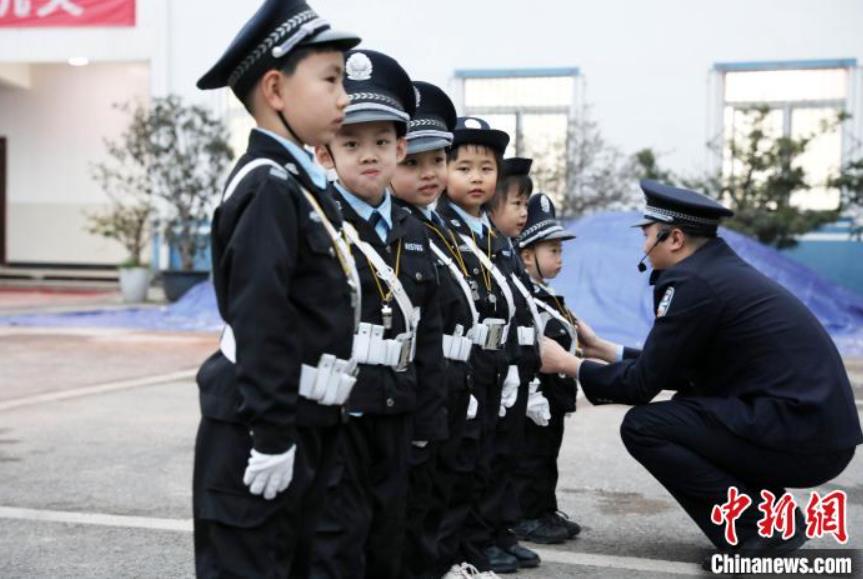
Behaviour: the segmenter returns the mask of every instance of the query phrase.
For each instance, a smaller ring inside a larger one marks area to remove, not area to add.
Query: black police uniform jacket
[[[439,285],[437,294],[441,312],[442,332],[449,335],[454,334],[457,325],[463,327],[463,337],[470,329],[473,323],[470,306],[467,300],[471,298],[465,294],[449,267],[435,256]],[[429,241],[456,264],[460,255],[458,248],[460,241],[446,224],[432,221],[421,211],[415,207],[395,198],[394,203],[408,211],[427,228]],[[447,377],[448,395],[454,399],[459,398],[461,393],[470,388],[472,377],[469,362],[445,360]]]
[[[495,264],[506,277],[514,299],[515,311],[507,344],[510,357],[510,364],[518,364],[521,383],[526,386],[528,382],[535,377],[541,365],[537,343],[521,346],[518,341],[517,327],[535,327],[534,321],[530,307],[525,297],[512,280],[513,276],[517,277],[525,289],[533,296],[532,288],[533,284],[513,243],[497,230],[495,230]]]
[[[555,373],[556,374],[540,374],[540,390],[548,401],[553,413],[564,413],[576,411],[577,382],[575,378]],[[567,307],[563,296],[555,295],[548,291],[547,287],[532,283],[535,298],[546,304],[565,319],[567,318],[567,313],[574,319]],[[572,344],[572,337],[563,322],[554,317],[550,317],[544,326],[544,335],[561,345],[565,350],[569,350]]]
[[[490,289],[483,282],[483,267],[479,259],[461,239],[460,235],[471,236],[471,229],[451,206],[451,202],[445,197],[441,197],[437,205],[436,211],[448,223],[460,243],[459,247],[471,278],[470,282],[478,298],[474,302],[480,319],[493,318],[508,319],[508,305],[501,289],[492,277]],[[492,398],[487,401],[491,405],[500,406],[500,386],[509,364],[509,354],[507,348],[512,342],[508,339],[506,348],[499,350],[484,350],[480,347],[475,347],[472,352],[470,362],[476,382],[481,382],[486,388],[492,387]],[[475,236],[478,248],[486,251],[489,241],[488,237]],[[491,258],[493,262],[502,246],[492,238]]]
[[[395,270],[398,245],[402,244],[398,276],[414,307],[419,307],[421,313],[414,362],[402,373],[389,367],[377,365],[361,365],[357,381],[348,401],[349,411],[383,415],[414,412],[414,427],[413,440],[432,441],[445,439],[447,434],[446,397],[440,304],[438,298],[438,277],[435,259],[429,248],[429,241],[425,227],[404,208],[392,203],[391,208],[392,225],[386,243],[382,241],[372,226],[356,213],[335,187],[331,185],[330,193],[338,200],[345,219],[355,227],[360,238],[371,245],[380,256]],[[382,302],[366,257],[354,246],[352,250],[360,277],[362,290],[362,322],[382,325]],[[406,330],[406,324],[400,309],[394,299],[389,303],[393,310],[392,329],[385,332],[384,339],[392,339]],[[384,292],[388,291],[385,284],[381,282]]]
[[[627,360],[607,365],[585,361],[580,370],[580,381],[585,394],[594,404],[613,402],[640,404],[649,402],[662,388],[675,390],[739,436],[769,448],[807,453],[848,449],[863,442],[860,424],[848,378],[839,354],[829,335],[810,311],[788,291],[747,264],[720,238],[712,239],[687,259],[656,275],[654,294],[657,317],[642,351],[626,351]]]
[[[301,364],[316,366],[324,352],[346,360],[351,356],[354,317],[348,283],[325,228],[300,190],[301,185],[313,194],[336,227],[341,225],[340,212],[324,190],[317,189],[288,150],[266,133],[252,130],[247,152],[240,158],[230,177],[254,159],[268,158],[287,168],[283,172],[267,164],[255,169],[243,178],[230,198],[215,211],[211,231],[214,286],[220,315],[232,329],[236,340],[236,365],[217,352],[204,362],[197,376],[203,417],[245,425],[251,431],[255,450],[269,454],[285,453],[294,443],[296,426],[336,425],[341,419],[341,407],[321,405],[299,396]]]

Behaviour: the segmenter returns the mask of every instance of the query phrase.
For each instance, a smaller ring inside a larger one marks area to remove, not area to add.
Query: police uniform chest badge
[[[371,79],[373,70],[372,62],[367,55],[361,52],[356,52],[349,57],[346,63],[345,68],[346,74],[348,79],[354,81],[366,81]]]
[[[672,287],[668,287],[666,291],[661,300],[658,306],[656,314],[657,317],[661,317],[665,316],[669,309],[675,294],[675,289]]]

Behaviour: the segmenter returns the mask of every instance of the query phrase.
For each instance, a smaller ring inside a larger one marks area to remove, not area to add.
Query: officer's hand
[[[542,364],[541,373],[548,374],[565,374],[572,377],[576,377],[580,360],[561,347],[557,342],[545,336],[542,341],[541,354]]]
[[[584,320],[580,319],[576,323],[576,327],[579,346],[584,358],[590,358],[602,360],[609,362],[615,361],[619,347],[615,344],[599,337],[592,328]]]
[[[293,476],[296,444],[286,452],[275,455],[264,454],[252,449],[248,464],[244,474],[243,481],[253,495],[262,495],[267,500],[273,500],[277,494],[288,488]]]

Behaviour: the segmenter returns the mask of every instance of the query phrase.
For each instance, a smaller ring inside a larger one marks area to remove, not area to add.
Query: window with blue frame
[[[849,59],[778,62],[718,63],[715,67],[718,127],[714,130],[716,144],[723,144],[716,150],[722,150],[721,159],[717,159],[724,174],[740,170],[731,159],[728,146],[730,139],[746,135],[751,125],[751,115],[746,112],[761,105],[769,107],[765,128],[769,136],[798,138],[818,134],[800,158],[800,163],[806,174],[811,189],[795,194],[791,202],[798,206],[809,209],[836,209],[839,205],[840,191],[826,187],[827,179],[837,173],[853,142],[852,123],[834,124],[839,112],[854,112],[857,106],[854,88],[857,76],[857,60]],[[822,126],[833,123],[833,129],[822,133]]]
[[[550,193],[561,193],[567,175],[561,174],[566,165],[565,161],[569,140],[569,134],[577,97],[580,77],[578,68],[552,68],[548,69],[524,69],[456,70],[455,75],[460,84],[464,114],[483,117],[495,128],[506,131],[512,137],[506,155],[534,158],[533,176],[538,188]]]

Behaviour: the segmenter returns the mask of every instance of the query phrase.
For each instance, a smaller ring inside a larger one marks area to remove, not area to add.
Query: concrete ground
[[[24,329],[0,328],[0,491],[0,577],[193,577],[190,494],[193,444],[198,414],[194,370],[216,346],[215,334],[151,334],[113,330]],[[621,406],[593,407],[582,400],[578,412],[569,419],[561,461],[560,504],[585,527],[579,539],[561,546],[537,547],[545,562],[539,570],[518,573],[525,577],[662,577],[703,575],[697,565],[709,544],[662,487],[628,456],[619,439],[618,427],[626,408]],[[848,494],[848,530],[851,537],[845,548],[860,549],[863,544],[863,461],[858,456],[840,477],[820,490],[844,489]],[[831,538],[812,541],[810,547],[835,548]]]

